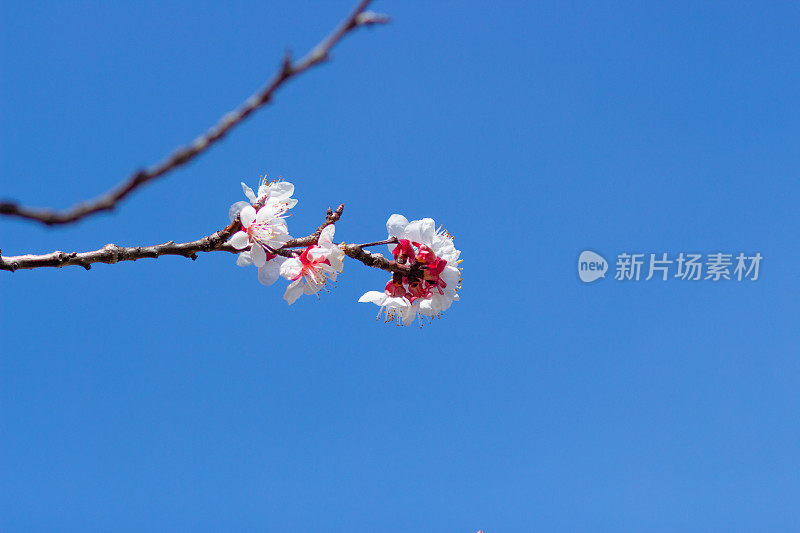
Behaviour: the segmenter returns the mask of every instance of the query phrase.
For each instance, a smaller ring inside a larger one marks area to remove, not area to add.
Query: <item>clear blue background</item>
[[[394,15],[392,26],[360,31],[335,48],[334,61],[285,86],[274,101],[201,158],[131,196],[118,210],[57,230],[17,220],[0,219],[0,247],[5,255],[194,240],[226,225],[228,205],[243,198],[239,184],[266,172],[294,181],[299,202],[289,223],[294,235],[306,234],[318,225],[327,207],[347,203],[336,237],[355,243],[384,238],[387,216],[432,217],[453,232],[464,259],[463,299],[429,328],[396,328],[374,322],[376,306],[355,302],[364,291],[383,287],[386,274],[349,261],[335,291],[286,307],[282,284],[265,288],[228,253],[202,254],[195,263],[175,256],[123,264],[0,273],[0,525],[4,531],[379,531],[383,532],[674,531],[784,531],[800,529],[800,337],[798,323],[800,120],[800,7],[795,3],[381,2],[373,7]],[[35,205],[64,207],[101,193],[142,165],[152,164],[205,129],[266,82],[287,45],[301,56],[351,8],[350,2],[94,2],[4,2],[0,8],[1,196]],[[757,282],[619,282],[609,278],[586,286],[577,279],[576,256],[587,247],[612,258],[619,252],[760,252],[765,259]]]

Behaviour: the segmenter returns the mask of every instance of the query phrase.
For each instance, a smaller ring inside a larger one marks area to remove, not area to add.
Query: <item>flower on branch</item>
[[[273,199],[285,202],[287,205],[287,209],[291,209],[297,204],[298,200],[290,197],[294,191],[294,187],[293,183],[277,180],[269,182],[266,175],[261,178],[259,185],[257,195],[245,183],[241,183],[243,191],[251,204],[264,203],[269,199]]]
[[[287,210],[292,208],[298,203],[298,199],[290,198],[294,191],[294,187],[293,183],[277,180],[269,182],[266,175],[261,178],[259,185],[257,194],[248,186],[243,182],[241,183],[242,189],[249,202],[242,201],[234,203],[229,210],[229,215],[231,222],[239,215],[242,209],[248,205],[264,205],[270,200],[274,200],[285,203]]]
[[[460,263],[460,251],[455,248],[452,236],[442,228],[436,231],[434,220],[429,218],[409,222],[403,215],[393,214],[387,222],[387,230],[390,238],[397,238],[397,244],[388,244],[389,248],[398,264],[408,264],[411,268],[407,276],[395,272],[383,291],[369,291],[360,297],[359,302],[371,302],[381,307],[378,316],[384,311],[386,323],[395,321],[399,324],[410,325],[418,314],[432,318],[437,317],[451,306],[452,302],[459,299],[458,291],[461,286],[461,271],[456,265]]]
[[[343,262],[344,252],[339,245],[334,244],[332,240],[336,229],[332,224],[325,227],[320,234],[317,244],[308,247],[297,257],[287,259],[281,266],[280,275],[292,281],[285,291],[284,298],[290,306],[303,294],[316,294],[327,284],[328,280],[335,281],[339,273],[343,272]]]
[[[264,206],[256,212],[255,208],[249,205],[245,206],[239,213],[242,229],[233,235],[228,242],[233,247],[238,250],[242,250],[237,259],[237,266],[247,266],[253,263],[258,269],[258,278],[261,283],[269,285],[275,282],[279,276],[280,268],[285,259],[273,252],[291,239],[283,215],[287,209],[286,203],[281,200],[270,198]]]

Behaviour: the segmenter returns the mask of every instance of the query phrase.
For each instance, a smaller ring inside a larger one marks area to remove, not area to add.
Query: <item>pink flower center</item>
[[[431,298],[434,290],[443,295],[447,284],[441,279],[441,275],[447,265],[447,261],[437,256],[429,246],[401,238],[392,252],[395,259],[398,263],[411,265],[413,274],[406,277],[395,274],[385,287],[385,294],[392,297],[404,297],[412,303],[418,299]]]
[[[305,276],[315,277],[316,272],[320,269],[319,265],[324,264],[330,265],[330,262],[328,258],[323,256],[313,259],[309,258],[309,252],[313,250],[317,245],[313,245],[308,247],[302,252],[298,258],[302,266],[299,274],[293,280],[293,281]]]

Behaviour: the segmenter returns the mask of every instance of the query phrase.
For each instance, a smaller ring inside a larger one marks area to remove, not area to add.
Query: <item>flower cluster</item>
[[[437,231],[433,219],[427,218],[410,222],[401,215],[393,214],[387,222],[388,240],[361,245],[338,245],[333,242],[335,231],[333,223],[341,213],[341,209],[313,236],[295,240],[290,236],[285,218],[287,211],[298,203],[293,197],[294,185],[284,181],[269,181],[263,177],[256,192],[242,182],[242,189],[248,201],[237,202],[228,210],[231,220],[239,220],[241,228],[227,243],[238,252],[237,266],[255,265],[258,270],[258,279],[262,284],[271,285],[281,276],[290,281],[283,297],[290,306],[303,294],[317,294],[342,272],[345,252],[373,267],[375,263],[362,259],[364,247],[387,243],[395,261],[389,263],[384,257],[381,267],[393,273],[383,291],[368,291],[358,301],[374,303],[380,307],[378,318],[383,313],[387,321],[409,326],[416,317],[436,318],[459,298],[458,292],[461,286],[460,251],[455,248],[452,235],[441,228]]]
[[[436,231],[433,219],[427,218],[410,222],[401,215],[393,214],[386,223],[389,237],[397,240],[397,244],[389,245],[396,263],[409,266],[408,273],[393,273],[383,292],[375,291],[367,291],[358,302],[370,302],[380,306],[379,315],[384,312],[386,322],[397,321],[397,324],[410,325],[418,314],[429,318],[437,317],[451,306],[452,302],[459,299],[458,291],[461,286],[461,273],[458,267],[460,251],[455,248],[452,236],[443,229]]]
[[[238,202],[230,207],[229,215],[233,221],[238,216],[243,229],[234,234],[228,242],[234,249],[243,250],[236,261],[239,266],[255,265],[258,269],[258,279],[262,284],[272,285],[281,275],[292,282],[287,289],[284,297],[291,306],[301,294],[315,294],[326,285],[328,278],[335,282],[337,274],[343,270],[343,250],[332,242],[335,229],[333,225],[325,226],[316,244],[308,247],[294,257],[288,258],[276,252],[291,240],[284,214],[298,203],[292,197],[295,188],[291,183],[282,181],[270,182],[263,176],[257,194],[243,182],[241,187],[250,202]]]

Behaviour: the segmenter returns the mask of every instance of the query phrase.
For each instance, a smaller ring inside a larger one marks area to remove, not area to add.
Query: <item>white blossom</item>
[[[272,182],[268,181],[266,176],[263,176],[260,181],[257,194],[248,186],[243,182],[241,183],[242,189],[249,202],[241,201],[234,203],[229,210],[229,217],[231,221],[235,220],[242,210],[246,205],[266,204],[268,200],[273,199],[278,201],[284,203],[287,210],[292,208],[298,203],[298,199],[290,198],[294,191],[294,186],[291,182],[280,181],[276,180]]]
[[[283,181],[275,181],[269,182],[266,176],[263,176],[260,181],[257,194],[248,186],[243,181],[241,184],[244,193],[252,205],[258,202],[264,203],[269,199],[274,199],[285,202],[288,210],[292,208],[298,203],[297,199],[290,198],[294,191],[294,186],[292,183]]]
[[[343,269],[343,261],[344,253],[341,247],[333,243],[335,228],[332,224],[323,229],[316,245],[309,246],[297,257],[287,259],[281,266],[280,275],[293,282],[287,287],[284,298],[290,306],[303,294],[316,294],[326,285],[329,280],[335,282],[338,275]]]
[[[246,266],[253,264],[259,269],[258,280],[267,285],[274,283],[277,279],[280,268],[285,258],[276,255],[272,252],[291,239],[285,221],[282,217],[286,209],[285,204],[279,200],[269,199],[264,207],[257,212],[252,206],[248,205],[243,208],[239,215],[242,226],[242,230],[234,234],[227,243],[241,251],[237,259],[237,265]]]

